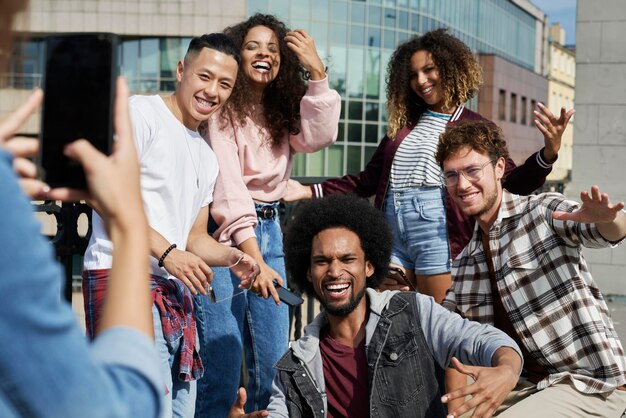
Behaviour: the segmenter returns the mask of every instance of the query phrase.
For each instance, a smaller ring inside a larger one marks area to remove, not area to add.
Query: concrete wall
[[[97,31],[108,31],[123,35],[194,36],[209,32],[220,31],[226,26],[237,22],[245,18],[247,1],[241,0],[226,1],[220,0],[138,0],[134,1],[106,0],[31,0],[29,12],[25,21],[24,31],[39,33]]]
[[[623,38],[626,31],[626,7],[623,0],[578,0],[577,6],[576,61],[576,112],[573,155],[573,180],[565,193],[578,199],[581,190],[589,189],[594,184],[601,186],[601,190],[608,193],[612,201],[626,201],[626,44]],[[584,250],[594,276],[604,293],[626,294],[624,278],[626,270],[626,244],[612,250]]]

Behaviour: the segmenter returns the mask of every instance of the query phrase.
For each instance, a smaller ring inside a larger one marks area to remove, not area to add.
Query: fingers
[[[55,188],[47,191],[45,198],[52,200],[58,200],[68,202],[74,202],[91,199],[91,195],[87,191],[67,188]]]
[[[40,89],[36,89],[20,107],[0,123],[0,144],[5,142],[14,135],[14,134],[39,107],[43,98],[43,91]]]
[[[29,179],[20,179],[19,182],[21,188],[24,194],[35,200],[44,200],[48,199],[48,193],[50,190],[49,186],[45,183],[41,181],[36,179]]]
[[[472,379],[476,380],[476,376],[475,369],[473,366],[466,366],[455,357],[452,357],[451,362],[452,366],[459,372],[469,376],[473,378]]]
[[[385,277],[378,287],[378,289],[382,291],[387,290],[391,290],[408,291],[410,290],[409,286],[406,285],[401,283],[394,279],[387,277]]]
[[[212,283],[213,279],[213,272],[211,268],[205,263],[200,263],[199,267],[205,277],[205,281],[203,282],[204,288],[208,287],[208,285]]]
[[[19,177],[26,178],[37,178],[37,166],[31,161],[24,158],[15,158],[13,162],[13,170],[17,173]]]
[[[107,158],[95,148],[91,143],[84,139],[80,139],[67,145],[64,150],[64,154],[70,158],[79,161],[87,174],[93,172],[94,168],[100,164]]]
[[[6,142],[3,148],[17,158],[24,158],[34,156],[37,152],[39,148],[39,142],[36,138],[18,137],[14,137]]]
[[[237,393],[237,397],[235,403],[236,407],[239,408],[243,409],[247,400],[247,393],[245,389],[246,388],[240,387]]]

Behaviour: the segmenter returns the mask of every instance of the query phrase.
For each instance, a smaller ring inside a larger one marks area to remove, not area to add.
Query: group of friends
[[[173,95],[129,96],[123,79],[118,80],[115,107],[116,142],[111,156],[102,155],[83,139],[70,144],[64,151],[84,166],[90,190],[51,189],[37,179],[34,165],[25,158],[36,151],[37,143],[13,134],[38,107],[43,94],[39,89],[0,125],[0,191],[7,213],[1,218],[2,324],[10,341],[5,344],[0,416],[305,417],[521,417],[530,414],[548,417],[621,417],[626,409],[626,359],[605,302],[582,256],[581,247],[613,247],[626,238],[626,213],[595,186],[576,203],[557,193],[532,194],[545,180],[557,158],[562,134],[574,112],[562,108],[557,116],[540,103],[534,111],[536,128],[544,135],[545,146],[517,167],[509,156],[503,134],[497,126],[463,105],[477,93],[482,81],[481,68],[469,47],[441,28],[400,43],[389,60],[387,78],[388,130],[363,172],[305,186],[289,178],[295,152],[315,152],[335,143],[342,99],[329,85],[327,71],[309,33],[290,29],[273,15],[257,14],[220,32],[194,38],[176,69],[177,86]],[[94,208],[92,233],[84,259],[83,286],[88,344],[74,320],[71,308],[59,300],[60,270],[28,209],[28,198],[67,200],[85,199]],[[289,345],[289,310],[278,298],[275,283],[285,286],[289,285],[317,298],[323,309],[298,340]],[[283,240],[279,216],[279,202],[313,199],[300,206]],[[1,0],[3,16],[11,16],[23,6],[19,1]],[[248,390],[239,388],[244,363]],[[4,47],[10,44],[10,34],[2,32]]]

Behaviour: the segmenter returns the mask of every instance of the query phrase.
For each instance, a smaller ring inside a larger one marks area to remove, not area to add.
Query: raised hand
[[[247,398],[246,390],[243,388],[239,388],[236,399],[229,412],[227,418],[258,418],[265,417],[269,416],[269,412],[265,410],[260,411],[256,411],[249,414],[245,414],[244,408]]]
[[[567,221],[572,221],[589,224],[590,223],[598,224],[603,223],[610,223],[616,220],[617,216],[624,207],[624,202],[620,202],[615,204],[611,204],[607,193],[601,193],[598,186],[592,186],[590,195],[587,191],[581,192],[580,196],[582,203],[579,209],[573,212],[553,212],[553,219]]]
[[[282,200],[286,202],[291,202],[308,199],[312,199],[312,191],[310,187],[299,182],[293,179],[289,179],[287,185],[287,189],[286,193],[283,197]]]
[[[313,38],[301,29],[297,29],[290,32],[284,37],[287,45],[296,55],[298,59],[305,69],[309,72],[311,80],[321,80],[326,78],[326,74],[324,65],[318,54]]]
[[[14,136],[16,132],[39,107],[43,98],[43,93],[41,89],[36,89],[20,107],[0,122],[0,147],[14,156],[13,167],[19,178],[20,185],[24,193],[32,198],[43,198],[49,187],[43,182],[36,179],[37,173],[36,165],[26,158],[33,156],[37,153],[39,145],[38,140],[33,138],[19,137]]]
[[[492,367],[466,366],[457,359],[452,357],[452,366],[458,371],[463,374],[473,378],[474,383],[444,395],[441,400],[445,403],[455,399],[465,399],[466,395],[471,395],[470,399],[466,401],[459,407],[452,411],[449,411],[447,418],[458,417],[470,410],[475,409],[471,417],[476,417],[487,418],[491,417],[517,383],[519,375],[508,365],[504,365]]]
[[[534,122],[536,126],[543,135],[545,147],[544,156],[550,161],[556,160],[561,146],[561,141],[562,135],[575,111],[573,108],[566,112],[565,106],[561,108],[558,120],[547,107],[541,103],[537,103],[538,110],[533,111],[536,118]]]

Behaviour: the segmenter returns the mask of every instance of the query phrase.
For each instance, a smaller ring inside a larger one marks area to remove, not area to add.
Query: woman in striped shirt
[[[408,277],[408,283],[422,293],[433,296],[438,302],[442,300],[451,283],[450,269],[451,257],[455,257],[467,243],[473,229],[473,221],[462,214],[451,201],[448,205],[440,167],[434,157],[440,134],[450,125],[458,121],[484,119],[480,115],[464,107],[464,103],[474,96],[482,83],[482,71],[476,57],[466,45],[443,29],[438,29],[419,36],[415,36],[397,47],[390,59],[387,71],[387,105],[389,116],[389,129],[365,169],[359,174],[340,177],[306,187],[292,180],[286,200],[320,197],[328,194],[352,192],[365,197],[375,195],[375,206],[384,211],[394,233],[394,244],[391,262],[401,270],[397,281],[389,278],[382,284],[386,288],[408,290],[408,286],[398,281],[403,276]],[[529,194],[543,184],[558,153],[561,135],[573,111],[567,112],[563,109],[558,120],[546,108],[540,105],[541,112],[534,113],[541,122],[535,122],[544,135],[546,146],[526,160],[519,168],[509,159],[504,187],[516,194]]]

